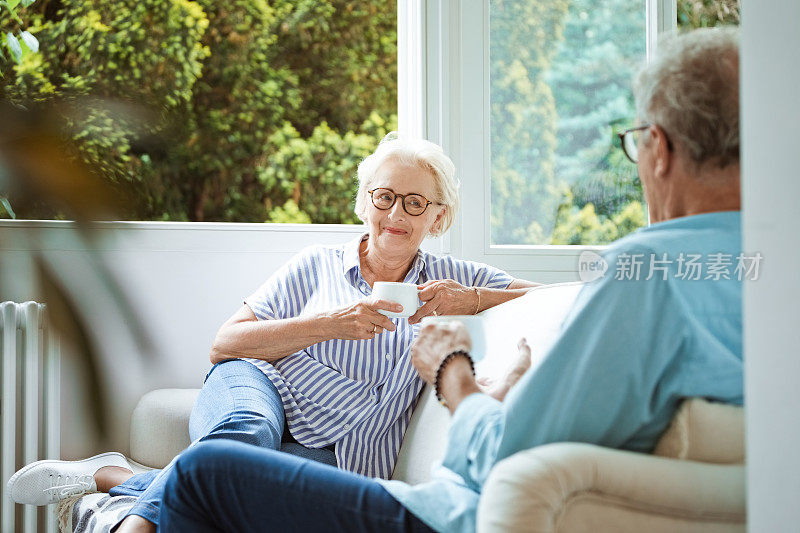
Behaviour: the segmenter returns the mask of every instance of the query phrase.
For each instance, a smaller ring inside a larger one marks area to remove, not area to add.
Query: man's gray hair
[[[734,28],[712,28],[696,30],[661,42],[652,61],[641,69],[634,82],[634,92],[639,120],[661,126],[670,140],[683,146],[692,160],[700,166],[707,163],[720,167],[739,162],[739,68],[738,31]]]
[[[442,204],[446,207],[441,223],[431,230],[431,235],[439,235],[448,230],[454,219],[459,207],[458,183],[455,177],[455,166],[451,159],[446,155],[441,147],[429,141],[420,139],[407,139],[398,136],[396,132],[392,132],[382,140],[376,150],[359,164],[357,172],[359,185],[355,205],[355,213],[362,221],[366,221],[366,211],[370,201],[368,193],[380,166],[389,160],[393,160],[408,166],[416,166],[430,172],[433,177],[436,197],[427,199]]]

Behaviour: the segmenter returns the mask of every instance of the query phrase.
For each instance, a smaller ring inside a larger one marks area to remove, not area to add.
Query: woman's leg
[[[281,399],[274,385],[258,368],[246,361],[235,359],[216,364],[209,373],[191,413],[189,429],[192,442],[221,439],[241,442],[268,449],[280,449],[284,423],[284,415]],[[155,524],[159,523],[159,510],[166,480],[174,464],[175,460],[161,471],[153,471],[131,477],[124,483],[109,490],[109,495],[133,495],[139,498],[128,515],[137,515]]]
[[[373,479],[289,455],[235,442],[216,441],[198,444],[181,455],[169,476],[162,505],[160,529],[167,531],[231,531],[271,531],[313,533],[335,531],[358,532],[430,532],[430,528],[407,510]]]

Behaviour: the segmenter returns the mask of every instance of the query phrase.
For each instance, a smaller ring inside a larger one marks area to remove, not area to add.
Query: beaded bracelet
[[[441,375],[446,365],[457,357],[462,356],[468,360],[471,370],[473,376],[475,376],[474,362],[468,352],[461,350],[457,350],[448,354],[441,362],[436,372],[434,384],[436,397],[440,404],[447,407],[446,401],[442,395],[440,389]]]

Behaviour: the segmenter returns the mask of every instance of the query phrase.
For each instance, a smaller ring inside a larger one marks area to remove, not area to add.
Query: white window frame
[[[464,258],[493,264],[517,276],[544,282],[576,280],[577,257],[585,250],[601,250],[604,246],[566,246],[554,245],[524,246],[490,245],[489,212],[490,207],[489,28],[489,0],[462,1],[458,0],[400,0],[398,14],[399,126],[402,134],[424,137],[440,144],[453,159],[459,172],[462,206],[451,230],[442,238],[441,251]],[[661,35],[677,32],[677,0],[645,0],[647,55],[651,56]]]

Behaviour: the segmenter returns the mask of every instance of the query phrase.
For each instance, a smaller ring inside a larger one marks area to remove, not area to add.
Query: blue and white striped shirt
[[[315,344],[294,354],[272,362],[255,359],[247,359],[264,372],[275,385],[281,396],[288,425],[293,437],[305,447],[318,448],[335,444],[338,467],[372,477],[390,478],[403,437],[423,382],[411,364],[408,350],[418,330],[419,325],[410,325],[407,319],[392,319],[396,326],[395,332],[386,331],[370,340],[359,341],[335,339]],[[260,320],[283,319],[322,312],[348,305],[370,296],[372,291],[362,276],[358,252],[363,236],[341,246],[314,246],[306,248],[275,273],[254,293],[244,300]],[[419,284],[432,279],[452,279],[464,285],[505,289],[513,280],[512,276],[487,265],[419,251],[403,282]]]

